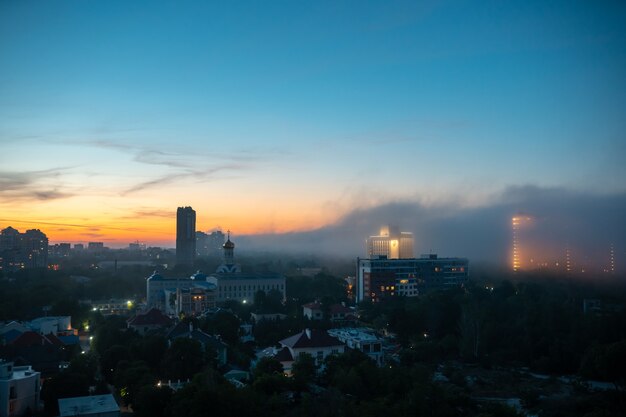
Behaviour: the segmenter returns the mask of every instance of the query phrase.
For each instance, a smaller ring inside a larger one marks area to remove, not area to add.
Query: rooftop
[[[107,394],[105,395],[88,396],[80,397],[64,398],[58,400],[59,405],[60,417],[70,416],[74,416],[79,414],[84,415],[99,415],[97,414],[119,411],[121,411],[112,394]]]
[[[344,344],[338,340],[338,339],[329,335],[326,331],[314,329],[308,330],[308,329],[297,334],[284,339],[280,341],[280,344],[292,348],[302,348],[323,347],[340,346]]]

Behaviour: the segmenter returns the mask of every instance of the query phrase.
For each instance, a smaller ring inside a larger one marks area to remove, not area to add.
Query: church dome
[[[229,239],[224,243],[223,248],[226,249],[234,249],[235,246],[233,242]]]

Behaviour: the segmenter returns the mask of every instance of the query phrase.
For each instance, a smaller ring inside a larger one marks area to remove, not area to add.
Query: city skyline
[[[369,222],[370,230],[393,220],[391,207],[407,205],[454,220],[498,210],[499,221],[491,222],[510,243],[510,217],[521,211],[540,217],[560,212],[573,222],[584,222],[582,229],[594,229],[605,212],[621,213],[626,195],[624,157],[626,77],[625,5],[617,3],[530,2],[505,8],[490,3],[320,2],[310,5],[248,3],[241,7],[190,2],[175,6],[166,2],[132,3],[113,1],[99,4],[10,2],[0,5],[0,49],[5,63],[0,72],[0,227],[43,228],[52,243],[102,241],[116,248],[137,240],[159,246],[174,246],[175,206],[192,206],[198,211],[197,230],[234,229],[240,235],[290,235],[339,230],[357,216],[385,210],[388,217]],[[465,256],[465,251],[438,243],[441,232],[414,222],[403,226],[416,234],[416,251],[436,250]],[[540,205],[550,195],[566,195],[590,208],[612,203],[605,211]],[[614,245],[618,259],[624,252],[623,224],[607,231],[606,245]],[[459,232],[474,231],[466,225]]]

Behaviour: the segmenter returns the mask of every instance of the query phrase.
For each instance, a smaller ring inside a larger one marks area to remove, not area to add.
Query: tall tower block
[[[192,266],[195,259],[196,251],[196,212],[190,207],[179,207],[177,210],[176,246],[176,263],[178,264]]]

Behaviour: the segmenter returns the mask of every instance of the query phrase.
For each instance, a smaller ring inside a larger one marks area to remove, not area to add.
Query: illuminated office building
[[[370,236],[367,240],[366,244],[368,257],[373,258],[383,256],[389,259],[408,259],[414,257],[413,251],[414,241],[413,234],[409,232],[400,232],[397,227],[389,226],[385,226],[380,229],[380,234],[376,236]]]

